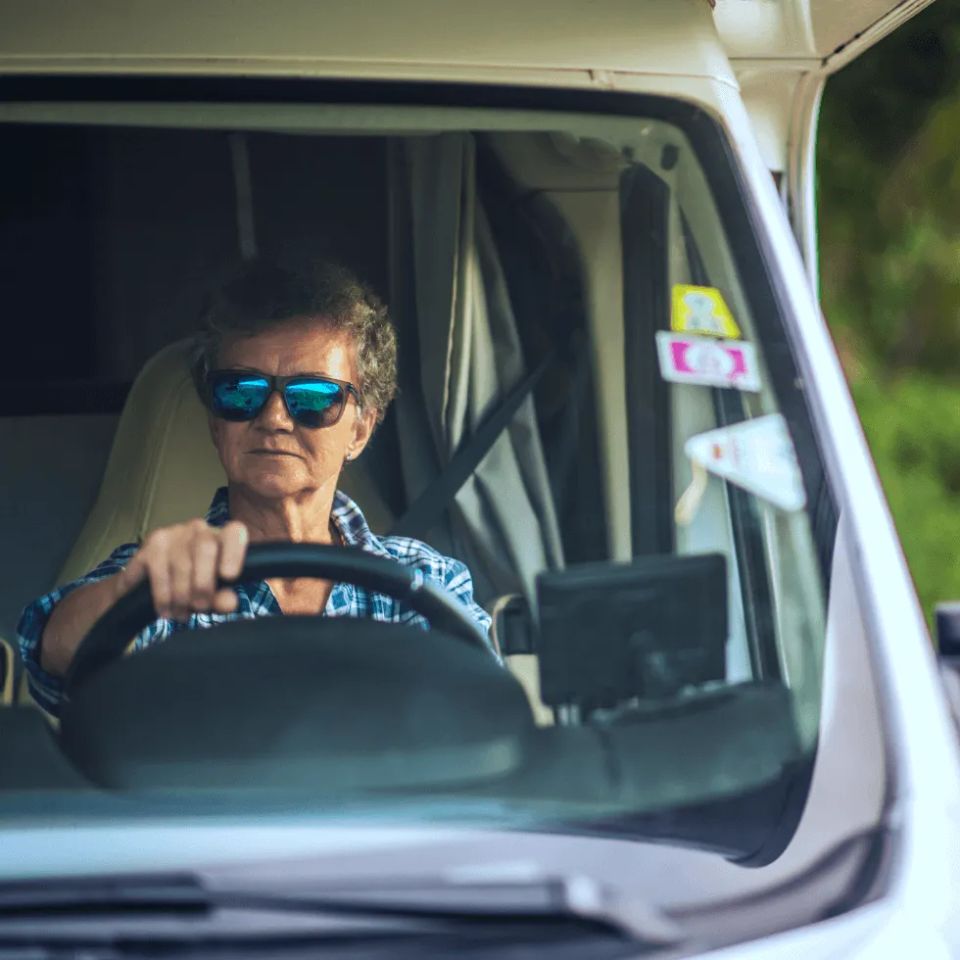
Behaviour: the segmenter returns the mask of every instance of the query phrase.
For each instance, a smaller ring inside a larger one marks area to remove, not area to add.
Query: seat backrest
[[[12,703],[15,686],[15,675],[16,659],[13,645],[0,637],[0,707],[8,706]]]
[[[189,340],[181,340],[162,349],[145,366],[131,389],[118,425],[97,499],[57,581],[64,584],[92,569],[118,545],[139,540],[152,529],[204,515],[216,488],[225,484],[225,476],[209,434],[207,414],[196,393],[189,372]],[[340,487],[360,504],[374,532],[385,532],[393,518],[365,468],[362,457],[342,474]]]

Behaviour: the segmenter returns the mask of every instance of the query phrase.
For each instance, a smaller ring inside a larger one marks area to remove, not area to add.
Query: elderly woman
[[[357,505],[336,488],[343,465],[360,455],[394,395],[396,379],[396,337],[383,306],[367,288],[342,268],[326,264],[303,276],[263,263],[249,265],[219,293],[206,312],[195,350],[194,381],[209,412],[210,433],[229,482],[215,494],[207,516],[153,531],[142,544],[123,544],[91,573],[36,600],[24,612],[17,630],[34,698],[47,710],[57,713],[62,678],[82,638],[105,611],[140,582],[148,579],[159,619],[135,639],[139,650],[179,630],[207,626],[227,620],[283,613],[367,616],[386,621],[426,623],[399,601],[346,584],[307,579],[279,579],[241,583],[230,589],[217,589],[218,578],[237,578],[250,541],[285,540],[359,547],[414,568],[458,598],[485,632],[490,618],[473,600],[471,578],[464,565],[413,539],[374,536]]]

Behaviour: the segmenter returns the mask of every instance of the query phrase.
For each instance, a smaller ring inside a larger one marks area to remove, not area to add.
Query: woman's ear
[[[346,453],[346,460],[351,461],[357,458],[370,440],[376,425],[377,413],[376,408],[365,408],[360,409],[354,423],[354,435]]]

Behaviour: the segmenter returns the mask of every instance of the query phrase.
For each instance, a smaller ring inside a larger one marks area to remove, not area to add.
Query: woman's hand
[[[236,609],[238,601],[233,589],[216,589],[218,577],[232,579],[239,575],[243,565],[249,537],[246,525],[233,520],[218,529],[201,520],[196,520],[159,529],[151,533],[123,570],[114,576],[82,586],[63,598],[53,610],[41,639],[41,666],[57,676],[65,673],[79,644],[102,614],[139,583],[149,581],[155,608],[159,616],[185,620],[194,612],[230,613]]]
[[[230,588],[217,589],[218,578],[235,579],[242,569],[248,542],[247,526],[238,521],[230,521],[222,527],[213,527],[199,518],[184,523],[158,529],[150,533],[124,570],[115,577],[115,598],[119,599],[144,580],[149,581],[154,605],[159,617],[186,621],[192,613],[204,612],[229,613],[234,611],[238,604],[236,593]]]

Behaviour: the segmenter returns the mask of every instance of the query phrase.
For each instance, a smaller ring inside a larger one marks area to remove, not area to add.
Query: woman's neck
[[[229,511],[231,519],[242,521],[249,531],[250,542],[280,540],[332,544],[336,539],[331,516],[333,500],[336,490],[336,478],[329,483],[319,488],[276,499],[261,497],[244,488],[229,486]]]

